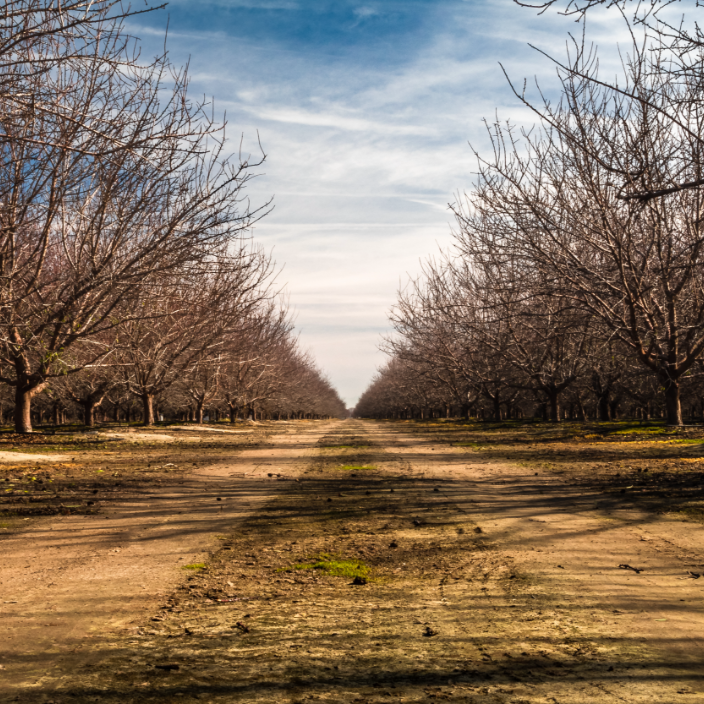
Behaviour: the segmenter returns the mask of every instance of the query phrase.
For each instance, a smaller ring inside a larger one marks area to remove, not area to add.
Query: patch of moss
[[[350,471],[363,470],[375,470],[378,468],[373,465],[343,465],[338,468],[346,471],[352,470]]]
[[[195,570],[200,570],[207,569],[207,567],[205,563],[192,563],[183,566],[183,569],[192,570],[197,571]]]
[[[368,578],[371,569],[362,562],[358,560],[346,560],[334,555],[324,553],[312,558],[310,562],[296,563],[289,567],[277,569],[277,572],[289,572],[297,570],[315,570],[329,576],[350,578],[361,577]]]

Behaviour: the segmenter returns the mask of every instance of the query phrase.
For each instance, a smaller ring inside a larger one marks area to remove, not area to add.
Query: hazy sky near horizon
[[[529,42],[553,54],[563,55],[569,32],[580,31],[572,19],[520,8],[509,0],[170,0],[168,8],[133,20],[130,28],[141,38],[147,55],[160,50],[167,20],[169,24],[167,47],[175,64],[190,62],[191,93],[213,98],[216,112],[226,112],[232,148],[256,153],[258,137],[267,153],[266,163],[248,190],[254,206],[274,196],[274,211],[255,227],[254,238],[271,250],[282,270],[278,280],[285,284],[303,347],[310,350],[349,406],[353,405],[385,357],[378,349],[382,334],[389,331],[386,315],[400,286],[420,271],[420,261],[450,245],[452,220],[447,208],[459,192],[470,189],[475,165],[468,142],[483,150],[488,146],[482,118],[492,121],[496,116],[529,126],[535,119],[512,95],[498,62],[518,84],[537,76],[545,87],[555,86],[554,67],[527,46]],[[597,39],[616,32],[613,15],[600,14],[591,21],[591,35]]]

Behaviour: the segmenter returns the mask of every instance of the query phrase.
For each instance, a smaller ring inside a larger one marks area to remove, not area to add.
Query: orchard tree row
[[[154,423],[156,411],[202,420],[206,407],[218,413],[322,416],[344,412],[342,402],[308,357],[298,349],[289,320],[277,297],[272,261],[251,242],[251,226],[268,211],[268,204],[253,209],[244,190],[265,156],[231,155],[224,122],[215,121],[212,105],[189,96],[187,71],[171,64],[166,54],[149,60],[139,55],[139,44],[126,33],[125,20],[138,13],[112,0],[7,0],[0,21],[0,380],[17,432],[31,432],[33,417],[52,415],[55,420],[79,406],[87,424],[93,423],[95,409],[107,404],[114,415],[135,414],[134,403],[144,424]]]
[[[492,148],[484,156],[477,151],[478,173],[472,189],[452,206],[456,222],[453,248],[425,265],[423,274],[402,291],[390,318],[396,333],[385,343],[392,360],[379,373],[358,404],[356,415],[422,417],[430,413],[476,413],[493,419],[540,415],[557,422],[565,417],[609,419],[620,413],[646,418],[656,413],[673,425],[683,424],[683,403],[688,417],[703,418],[704,284],[704,45],[695,16],[671,19],[671,3],[601,2],[570,2],[563,10],[589,16],[594,5],[604,5],[626,25],[633,44],[621,48],[622,74],[615,79],[601,74],[598,54],[583,38],[573,41],[565,59],[554,59],[560,92],[513,88],[518,99],[535,113],[539,123],[529,130],[498,122],[486,125]]]

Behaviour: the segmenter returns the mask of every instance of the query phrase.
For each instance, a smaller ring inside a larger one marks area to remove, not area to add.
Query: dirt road
[[[439,480],[442,494],[472,515],[490,541],[520,570],[538,575],[551,591],[584,610],[579,603],[600,604],[606,618],[634,642],[640,641],[664,650],[671,662],[690,663],[695,671],[704,665],[704,583],[692,576],[704,572],[704,525],[631,509],[599,509],[600,494],[571,485],[570,481],[544,472],[540,473],[506,462],[467,463],[468,455],[463,449],[442,447],[428,438],[393,434],[390,444],[426,478]],[[373,432],[385,443],[390,433],[378,427]]]
[[[202,562],[216,548],[218,535],[230,531],[247,516],[256,511],[276,493],[275,479],[267,476],[273,471],[294,478],[310,455],[326,424],[320,424],[269,437],[263,446],[238,451],[230,461],[202,467],[173,481],[144,487],[110,504],[106,512],[89,515],[59,515],[38,519],[25,518],[27,527],[3,539],[0,569],[0,616],[3,625],[0,640],[0,680],[3,692],[42,692],[45,684],[51,689],[74,669],[92,661],[96,653],[94,644],[111,635],[139,631],[137,624],[185,579],[184,565]]]
[[[22,558],[2,573],[2,590],[19,603],[1,606],[18,631],[2,643],[6,700],[24,702],[307,702],[429,702],[439,700],[505,704],[704,702],[703,604],[704,525],[622,503],[620,492],[608,495],[576,474],[552,472],[487,453],[475,445],[402,424],[350,421],[297,428],[187,481],[159,500],[159,511],[126,507],[114,517],[52,520],[12,539],[18,556],[24,540],[32,539],[37,557],[25,577]],[[51,556],[57,530],[79,559],[76,566]],[[51,609],[49,580],[48,563],[60,577],[61,608]],[[207,566],[184,578],[183,561],[204,562]],[[53,642],[42,624],[54,619],[59,625]],[[112,527],[86,530],[83,524],[100,520]],[[297,477],[298,482],[267,476],[278,473]],[[31,623],[44,640],[31,637]],[[146,530],[159,538],[143,539]]]

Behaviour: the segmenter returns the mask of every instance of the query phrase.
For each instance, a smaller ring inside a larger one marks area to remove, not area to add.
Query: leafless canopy
[[[591,2],[563,4],[564,11],[586,14],[596,4],[609,6],[631,31],[632,45],[622,53],[623,71],[617,83],[600,76],[598,56],[582,34],[564,59],[551,58],[557,69],[561,99],[556,102],[511,83],[515,95],[535,113],[539,124],[525,131],[500,121],[486,126],[493,149],[487,154],[475,153],[479,169],[473,188],[452,205],[457,225],[454,248],[439,266],[430,265],[410,293],[402,293],[391,318],[397,334],[387,345],[395,360],[370,387],[371,397],[406,365],[413,363],[445,398],[453,398],[452,375],[465,379],[465,402],[477,405],[472,396],[492,404],[494,418],[528,394],[550,410],[544,414],[557,421],[563,416],[562,400],[572,406],[571,414],[584,415],[584,399],[591,399],[600,418],[612,415],[611,402],[630,399],[642,414],[649,414],[651,404],[661,397],[668,423],[682,425],[681,393],[697,395],[704,347],[704,248],[702,189],[704,185],[704,75],[698,24],[668,25],[658,13],[670,3],[633,3],[635,20],[627,19],[622,2]]]

